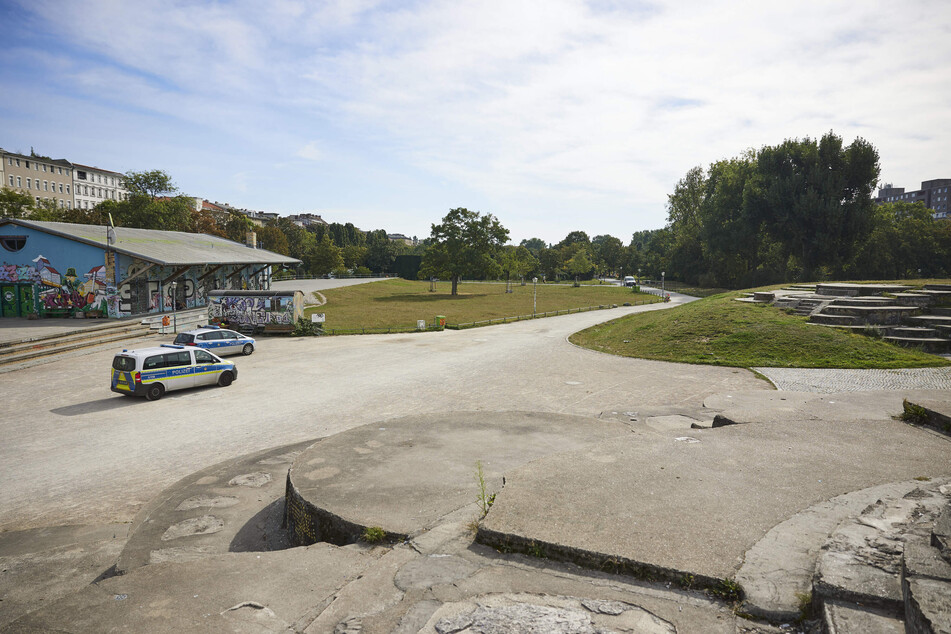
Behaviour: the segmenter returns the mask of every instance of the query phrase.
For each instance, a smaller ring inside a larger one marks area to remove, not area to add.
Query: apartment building
[[[124,186],[124,175],[120,173],[80,164],[73,164],[74,169],[73,186],[75,207],[82,209],[90,209],[106,200],[122,201],[128,198],[129,192]]]
[[[874,202],[878,204],[893,202],[907,202],[912,203],[921,202],[927,207],[933,210],[933,216],[937,219],[949,219],[949,195],[951,195],[951,179],[936,179],[927,181],[923,181],[919,190],[905,192],[904,188],[895,187],[890,183],[886,183],[879,190]]]
[[[62,208],[70,208],[74,205],[73,166],[68,160],[15,153],[0,149],[0,161],[2,165],[0,176],[3,180],[3,185],[34,198],[37,203],[44,201],[52,201]]]

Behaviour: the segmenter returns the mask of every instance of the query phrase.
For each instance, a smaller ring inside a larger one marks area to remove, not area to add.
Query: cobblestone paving
[[[951,390],[951,367],[933,368],[853,370],[847,369],[807,369],[758,367],[753,369],[767,377],[779,390],[790,391],[824,393],[882,390],[935,389]]]

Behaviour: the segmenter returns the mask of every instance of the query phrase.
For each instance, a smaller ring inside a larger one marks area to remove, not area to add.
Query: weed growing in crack
[[[477,501],[480,505],[481,515],[480,519],[486,517],[490,508],[494,502],[496,496],[487,492],[486,484],[483,467],[481,461],[476,461],[476,476],[478,487],[478,494]]]

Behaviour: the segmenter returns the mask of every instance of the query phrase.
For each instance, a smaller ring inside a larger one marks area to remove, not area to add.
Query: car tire
[[[218,381],[218,385],[222,387],[226,387],[231,385],[233,381],[233,376],[231,372],[225,372],[220,375]]]
[[[163,395],[165,391],[163,386],[160,384],[153,384],[148,387],[146,391],[146,396],[147,400],[152,401],[156,401],[160,399]]]
[[[242,350],[242,354],[245,356],[249,356],[253,353],[254,349],[254,347],[252,344],[248,343],[243,346]]]

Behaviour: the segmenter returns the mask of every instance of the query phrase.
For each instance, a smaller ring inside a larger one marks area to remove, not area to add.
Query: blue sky
[[[666,196],[688,169],[793,137],[817,137],[832,129],[848,143],[859,135],[879,148],[883,180],[914,190],[926,179],[951,177],[947,136],[951,126],[951,13],[943,1],[665,2],[547,0],[536,2],[243,1],[0,0],[0,145],[8,150],[40,153],[117,171],[164,169],[187,194],[280,214],[315,212],[332,221],[424,237],[450,208],[463,207],[496,215],[516,242],[534,236],[555,243],[573,230],[615,235],[627,243],[633,231],[664,226]]]

